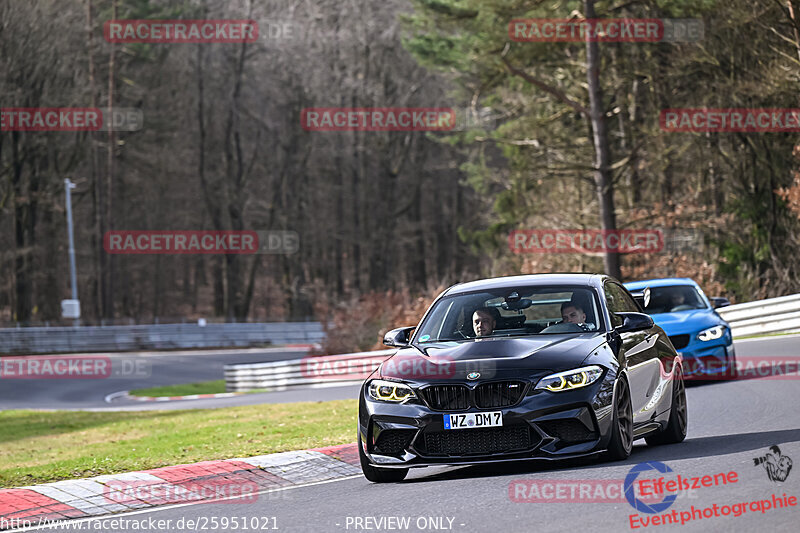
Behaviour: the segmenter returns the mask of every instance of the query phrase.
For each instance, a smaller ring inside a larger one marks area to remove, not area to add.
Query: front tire
[[[375,483],[382,483],[401,482],[406,476],[409,469],[405,468],[380,468],[371,465],[365,455],[362,448],[362,444],[359,439],[358,447],[360,463],[362,471],[366,479]]]
[[[736,364],[735,352],[732,348],[728,354],[727,360],[728,366],[726,373],[726,380],[735,380],[738,378],[738,374]],[[726,351],[727,353],[727,346]]]
[[[681,367],[677,366],[676,371],[675,383],[673,389],[673,396],[669,419],[665,429],[651,436],[645,437],[647,444],[651,446],[666,444],[674,444],[682,442],[685,438],[687,433],[688,419],[688,414],[685,389],[685,385]]]
[[[629,388],[626,380],[622,379],[618,382],[612,424],[612,431],[611,436],[607,450],[605,454],[605,459],[613,461],[623,460],[629,457],[631,453],[633,444],[633,421],[631,397]]]

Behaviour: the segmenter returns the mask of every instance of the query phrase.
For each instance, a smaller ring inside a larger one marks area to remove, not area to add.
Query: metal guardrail
[[[761,334],[795,332],[800,331],[800,294],[787,296],[733,305],[718,309],[718,314],[730,324],[733,338]]]
[[[390,355],[394,353],[395,349],[330,356],[310,357],[295,360],[261,363],[225,365],[224,372],[227,392],[241,392],[259,389],[279,390],[290,386],[303,385],[335,385],[362,381]]]
[[[125,326],[48,327],[15,328],[0,329],[0,354],[22,354],[67,353],[203,348],[248,347],[269,344],[313,344],[321,342],[326,337],[320,322],[301,322],[277,323],[232,323],[199,325],[195,324],[168,324]]]

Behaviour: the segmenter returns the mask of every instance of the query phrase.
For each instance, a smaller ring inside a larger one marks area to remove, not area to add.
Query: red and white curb
[[[288,486],[331,480],[361,473],[356,443],[344,445],[250,457],[173,466],[137,472],[115,474],[9,489],[0,489],[0,530],[35,525],[46,519],[52,521],[103,515],[163,505],[181,503],[225,500],[229,503],[253,503],[263,492]]]

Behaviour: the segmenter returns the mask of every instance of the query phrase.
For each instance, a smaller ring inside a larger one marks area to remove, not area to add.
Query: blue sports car
[[[731,304],[726,298],[707,298],[698,284],[688,278],[667,278],[624,283],[624,285],[634,296],[642,307],[667,334],[676,350],[683,356],[685,377],[689,379],[722,379],[736,377],[735,356],[730,327],[714,309]]]

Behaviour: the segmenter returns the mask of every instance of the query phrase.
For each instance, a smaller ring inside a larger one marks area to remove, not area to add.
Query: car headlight
[[[372,399],[380,401],[399,403],[412,398],[416,398],[414,391],[408,386],[401,383],[383,380],[374,380],[369,383],[368,390],[369,394]]]
[[[703,341],[708,341],[715,340],[720,338],[724,335],[725,331],[725,326],[715,326],[702,331],[697,335],[698,340]]]
[[[598,380],[603,373],[603,368],[594,365],[549,375],[541,379],[537,384],[534,390],[548,390],[554,392],[569,390],[583,387],[591,384]]]

